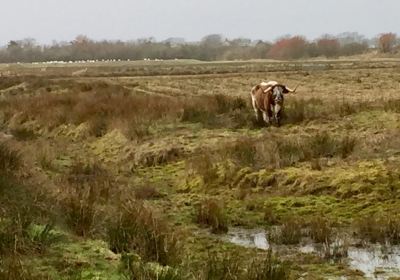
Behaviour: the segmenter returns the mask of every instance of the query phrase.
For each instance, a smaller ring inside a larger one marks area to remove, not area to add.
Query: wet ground
[[[336,256],[338,250],[344,252],[342,256],[351,268],[363,272],[366,279],[372,279],[383,280],[392,277],[400,277],[400,246],[387,246],[368,244],[362,247],[356,247],[355,241],[345,241],[338,240],[328,246],[332,256],[332,261]],[[231,228],[227,234],[221,237],[224,241],[247,247],[251,247],[266,250],[272,247],[273,250],[279,250],[279,246],[273,246],[268,242],[267,233],[264,229],[245,229]],[[295,251],[323,256],[326,255],[327,247],[321,244],[310,243],[294,246],[286,246]],[[336,253],[332,253],[334,250]]]

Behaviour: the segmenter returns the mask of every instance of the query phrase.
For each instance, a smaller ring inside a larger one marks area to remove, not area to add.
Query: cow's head
[[[280,84],[276,84],[271,86],[264,90],[265,94],[266,93],[270,92],[272,101],[273,111],[273,116],[278,126],[279,125],[280,125],[281,112],[283,107],[284,98],[284,94],[289,93],[293,93],[296,91],[297,87],[293,90],[284,85]]]

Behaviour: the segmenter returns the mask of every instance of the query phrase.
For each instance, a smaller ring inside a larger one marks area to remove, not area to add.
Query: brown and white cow
[[[264,121],[268,124],[270,124],[271,120],[274,119],[277,125],[280,126],[280,117],[283,106],[284,98],[284,94],[289,93],[295,93],[297,87],[293,90],[286,86],[275,81],[269,81],[267,82],[262,82],[252,88],[251,93],[252,102],[253,108],[255,112],[257,120],[260,121],[262,116]]]

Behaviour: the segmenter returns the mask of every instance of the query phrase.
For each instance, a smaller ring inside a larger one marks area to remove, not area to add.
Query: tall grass
[[[10,146],[5,143],[1,143],[0,141],[0,174],[3,173],[8,173],[12,171],[14,171],[20,166],[21,162],[21,157],[18,151],[15,150],[9,147]]]
[[[152,94],[134,94],[124,87],[103,82],[93,82],[89,84],[77,84],[73,81],[71,85],[65,85],[60,81],[60,87],[66,91],[61,94],[51,91],[38,92],[37,94],[22,96],[5,100],[2,106],[6,115],[10,119],[15,115],[22,112],[25,120],[36,120],[43,126],[50,129],[65,124],[76,124],[87,123],[89,128],[89,135],[100,137],[109,131],[115,128],[121,129],[128,138],[140,138],[148,135],[149,132],[143,129],[155,122],[173,122],[200,123],[207,127],[239,127],[245,125],[244,119],[239,117],[238,112],[246,112],[248,104],[244,99],[221,94],[211,95],[175,97]],[[19,130],[14,133],[23,138],[33,137],[28,130]],[[119,127],[114,127],[117,122]]]
[[[384,103],[384,107],[385,111],[390,111],[399,113],[400,111],[400,99],[395,99],[393,100],[386,100]]]
[[[329,221],[325,218],[321,216],[315,216],[310,219],[309,224],[309,234],[311,238],[314,242],[321,243],[329,244],[331,243],[332,233],[333,229],[332,228],[331,222]]]
[[[198,224],[203,225],[210,226],[213,233],[219,233],[228,231],[228,220],[223,207],[221,203],[213,199],[207,199],[203,201],[197,208],[196,217],[195,219]]]
[[[203,154],[201,155],[197,155],[190,158],[184,163],[186,163],[187,177],[192,177],[190,176],[196,175],[200,176],[206,186],[213,184],[212,183],[219,177],[218,173],[218,169],[216,165],[215,159],[211,156],[207,154]]]
[[[229,280],[233,280],[240,279],[240,274],[243,273],[242,269],[242,265],[238,256],[232,255],[227,253],[219,255],[215,253],[210,253],[209,251],[208,258],[202,272],[201,280],[220,280],[224,279]]]
[[[387,214],[380,213],[369,216],[362,217],[354,221],[354,225],[356,229],[359,236],[363,239],[373,243],[388,243],[396,245],[400,243],[400,216],[397,214]]]
[[[271,241],[277,244],[284,244],[288,245],[299,244],[303,235],[302,230],[305,224],[302,218],[294,216],[289,216],[284,219],[280,227],[270,233],[270,237]]]
[[[293,165],[299,162],[309,161],[323,157],[339,157],[346,158],[352,153],[357,143],[354,137],[348,135],[344,136],[338,136],[325,132],[318,132],[310,135],[298,136],[288,136],[269,134],[264,137],[257,140],[241,139],[232,144],[225,144],[221,145],[219,152],[222,156],[230,158],[240,165],[245,166],[266,166],[274,168],[280,168]]]
[[[283,261],[279,260],[279,258],[273,254],[271,250],[268,250],[268,253],[262,257],[256,258],[252,261],[251,265],[248,268],[246,277],[243,279],[256,280],[281,280],[290,279],[290,268],[289,264]]]
[[[107,230],[108,242],[111,250],[118,253],[125,252],[134,252],[139,254],[144,261],[154,261],[164,265],[172,265],[180,262],[180,244],[178,235],[174,232],[170,226],[162,217],[157,214],[149,207],[144,205],[142,202],[134,200],[128,200],[119,209],[115,216],[112,216],[107,224]]]
[[[24,127],[16,127],[18,128],[11,129],[11,133],[17,140],[22,141],[26,141],[31,140],[37,138],[37,137],[36,133],[32,130]]]
[[[135,188],[134,193],[136,199],[141,200],[146,200],[157,199],[162,197],[162,194],[158,191],[156,187],[149,185],[142,185]]]
[[[50,92],[45,92],[30,96],[20,96],[22,97],[7,100],[3,107],[7,116],[13,116],[19,112],[23,112],[27,119],[32,119],[36,120],[44,127],[52,128],[64,124],[80,124],[86,122],[90,124],[90,132],[95,136],[101,135],[106,131],[114,128],[110,127],[113,119],[119,119],[123,121],[128,121],[132,123],[138,123],[170,117],[178,118],[182,107],[178,105],[181,101],[167,97],[152,95],[134,95],[129,93],[124,87],[105,84],[94,84],[91,90],[72,88],[61,94]]]
[[[81,162],[76,162],[71,168],[68,174],[64,180],[64,189],[60,196],[60,206],[65,216],[65,221],[70,228],[77,234],[81,236],[86,236],[91,233],[96,221],[98,222],[97,218],[100,218],[99,205],[104,204],[109,197],[110,189],[112,182],[106,171],[99,164],[89,164]]]
[[[307,99],[297,98],[295,99],[288,99],[285,103],[285,107],[283,111],[283,123],[288,124],[294,124],[306,121],[319,120],[332,120],[360,112],[375,109],[379,109],[390,108],[390,101],[380,104],[367,101],[357,102],[351,102],[341,99],[333,99],[329,101],[329,107],[324,99],[318,98],[313,98]]]
[[[280,260],[277,256],[273,254],[271,250],[268,250],[268,252],[259,256],[255,256],[249,261],[244,261],[236,255],[227,253],[218,254],[216,253],[209,253],[208,257],[201,276],[195,279],[204,280],[283,280],[290,279],[290,267],[288,263]]]
[[[133,254],[129,254],[123,253],[121,259],[123,268],[126,273],[126,279],[137,280],[182,280],[188,278],[184,278],[183,273],[179,269],[168,266],[162,266],[156,263],[145,263],[141,261],[139,257]]]
[[[38,252],[43,252],[45,248],[49,245],[46,233],[41,232],[41,238],[32,239],[31,228],[34,223],[39,223],[51,218],[50,215],[52,208],[47,205],[49,202],[47,196],[38,191],[35,186],[29,186],[23,183],[16,172],[19,167],[20,158],[19,154],[4,144],[0,144],[0,149],[0,241],[0,260],[3,255],[7,257],[35,250]]]

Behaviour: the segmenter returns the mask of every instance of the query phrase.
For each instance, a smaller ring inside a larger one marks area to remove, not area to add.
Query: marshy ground
[[[203,63],[194,61],[143,62],[85,65],[0,65],[0,279],[363,279],[375,277],[379,279],[398,279],[400,271],[377,264],[373,272],[358,270],[352,263],[356,249],[375,248],[398,251],[400,239],[400,69],[398,61],[356,61],[252,62]],[[249,94],[251,87],[263,80],[278,80],[292,87],[299,85],[298,93],[286,97],[284,118],[282,127],[266,127],[255,121]],[[259,230],[265,233],[265,241],[260,248],[233,241],[228,232]]]

